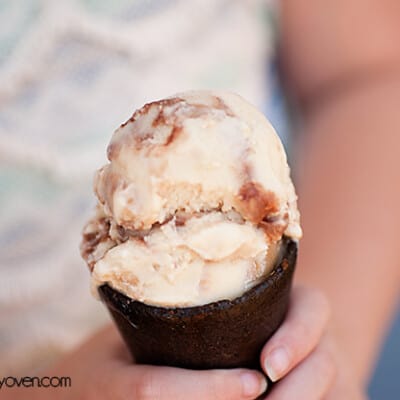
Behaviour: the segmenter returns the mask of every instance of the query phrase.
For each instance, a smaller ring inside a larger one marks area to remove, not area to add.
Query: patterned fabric
[[[270,118],[282,119],[276,85],[268,79],[273,71],[265,61],[273,58],[273,36],[270,23],[273,19],[273,4],[262,0],[118,0],[71,0],[62,2],[49,0],[1,0],[0,5],[0,314],[0,374],[33,370],[41,367],[76,344],[108,318],[103,306],[91,297],[89,290],[89,276],[78,250],[81,229],[93,207],[92,181],[93,171],[105,162],[105,148],[114,129],[145,102],[191,88],[225,88],[239,93],[255,104],[271,111]]]

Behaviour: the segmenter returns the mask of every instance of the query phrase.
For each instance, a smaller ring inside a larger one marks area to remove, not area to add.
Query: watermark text
[[[41,377],[33,376],[28,376],[20,377],[9,376],[5,377],[0,377],[0,390],[4,388],[9,388],[22,387],[29,388],[33,387],[44,388],[60,388],[71,387],[72,384],[71,377],[45,376]]]

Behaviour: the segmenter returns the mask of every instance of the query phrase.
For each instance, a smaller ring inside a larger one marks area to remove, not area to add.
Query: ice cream
[[[225,299],[235,299],[263,280],[274,266],[283,236],[297,241],[301,235],[295,192],[283,147],[273,128],[263,115],[239,96],[226,92],[195,91],[178,94],[163,100],[150,103],[135,112],[130,119],[115,131],[107,151],[109,162],[96,173],[94,188],[99,201],[95,217],[85,226],[81,250],[84,258],[90,267],[93,291],[105,283],[132,299],[148,304],[167,307],[184,307],[201,305]]]

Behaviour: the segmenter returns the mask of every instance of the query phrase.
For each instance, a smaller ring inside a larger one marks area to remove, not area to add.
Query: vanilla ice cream
[[[163,100],[150,103],[135,112],[131,118],[115,131],[107,151],[109,162],[97,172],[94,184],[99,203],[94,218],[88,222],[84,230],[81,251],[91,270],[93,290],[105,283],[134,299],[148,304],[166,306],[194,306],[239,296],[259,282],[271,271],[279,251],[279,245],[283,236],[296,240],[302,237],[295,193],[283,147],[273,128],[263,115],[239,96],[226,92],[194,91],[179,94]]]

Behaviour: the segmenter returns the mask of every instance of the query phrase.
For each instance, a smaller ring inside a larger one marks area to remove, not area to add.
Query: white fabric
[[[93,207],[92,178],[94,170],[104,163],[106,146],[114,130],[145,102],[188,89],[223,88],[237,92],[258,106],[265,103],[268,92],[265,61],[272,53],[271,34],[267,31],[265,0],[144,0],[126,1],[90,0],[61,1],[47,0],[2,0],[0,7],[0,306],[0,375],[36,369],[76,344],[108,318],[105,308],[89,295],[89,275],[79,253],[80,232]]]

